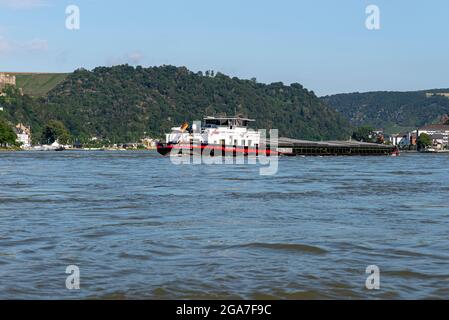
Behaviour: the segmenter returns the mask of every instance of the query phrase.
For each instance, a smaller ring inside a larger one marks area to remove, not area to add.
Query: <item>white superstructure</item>
[[[258,147],[260,143],[260,134],[258,131],[248,128],[249,123],[253,122],[256,120],[246,118],[236,117],[205,117],[200,127],[194,123],[189,131],[185,126],[173,128],[171,133],[167,135],[166,142],[170,144],[187,143],[193,142],[197,143],[219,145],[247,147]]]

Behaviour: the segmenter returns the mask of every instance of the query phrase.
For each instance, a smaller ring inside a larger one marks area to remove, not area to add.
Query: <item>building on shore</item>
[[[436,150],[442,150],[447,149],[447,136],[445,136],[442,134],[434,134],[431,136],[430,137],[432,141],[432,148]]]
[[[407,150],[415,149],[417,146],[419,136],[423,134],[427,134],[431,138],[432,142],[432,148],[436,150],[445,150],[449,149],[449,125],[445,124],[432,124],[417,129],[410,132],[403,132],[398,134],[390,135],[389,140],[391,144],[397,146],[402,149],[409,149]]]
[[[142,144],[148,149],[155,149],[157,144],[157,141],[151,138],[146,137],[141,140]]]
[[[20,123],[15,126],[15,132],[17,136],[17,142],[20,143],[22,148],[30,148],[31,146],[31,127],[23,125],[24,124]]]
[[[6,87],[7,85],[16,86],[16,77],[13,75],[12,75],[5,73],[1,73],[0,71],[0,91]]]
[[[449,93],[445,92],[438,92],[434,93],[426,93],[426,97],[428,98],[437,96],[441,96],[444,97],[449,98]]]
[[[393,134],[388,137],[388,139],[392,145],[397,146],[399,146],[402,140],[406,138],[407,133],[401,133],[397,134]]]
[[[419,136],[424,133],[428,135],[429,135],[432,140],[433,145],[431,146],[435,149],[439,150],[448,149],[449,147],[449,125],[441,124],[433,124],[435,125],[430,125],[422,127],[417,130],[417,135]]]
[[[398,134],[390,135],[389,137],[389,141],[390,141],[392,145],[397,146],[401,148],[408,148],[416,146],[417,142],[417,136],[416,131],[411,131],[413,132],[403,132]]]

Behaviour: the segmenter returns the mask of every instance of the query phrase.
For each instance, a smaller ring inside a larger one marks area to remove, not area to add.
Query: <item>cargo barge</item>
[[[398,147],[381,144],[352,141],[323,141],[319,142],[315,141],[300,140],[285,138],[279,138],[279,144],[278,148],[283,155],[287,155],[296,156],[300,155],[309,156],[386,156],[388,155],[395,156],[399,155]]]
[[[394,156],[400,155],[397,147],[380,144],[349,141],[311,141],[286,138],[279,138],[277,146],[272,148],[262,140],[260,132],[249,128],[249,124],[256,120],[240,117],[206,117],[201,124],[195,123],[190,127],[188,123],[184,123],[181,127],[172,128],[172,132],[166,135],[166,143],[157,143],[157,151],[164,156],[169,155],[173,152],[177,154],[187,152],[191,154],[203,154],[205,150],[210,156],[229,155],[237,156],[242,155],[258,155],[309,156]]]

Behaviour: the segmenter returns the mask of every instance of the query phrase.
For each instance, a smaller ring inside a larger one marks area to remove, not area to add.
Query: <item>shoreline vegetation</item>
[[[62,151],[155,151],[158,149],[154,148],[131,148],[127,149],[123,148],[67,148]],[[4,147],[0,147],[0,152],[57,152],[59,151],[51,150],[36,150],[32,148],[25,149],[18,147],[10,147],[6,148]]]
[[[0,152],[12,152],[25,151],[25,150],[17,146],[13,147],[0,147]]]

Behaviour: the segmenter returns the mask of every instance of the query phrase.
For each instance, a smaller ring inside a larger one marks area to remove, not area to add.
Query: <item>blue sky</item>
[[[183,65],[194,71],[211,69],[242,78],[256,77],[258,81],[267,83],[279,81],[286,83],[298,82],[320,95],[343,92],[383,90],[410,90],[449,87],[449,0],[414,1],[396,0],[340,0],[270,0],[131,0],[127,1],[77,0],[0,0],[0,71],[66,72],[81,67],[89,68],[124,63],[147,66],[166,64]],[[81,28],[75,32],[65,29],[66,7],[73,4],[80,8]],[[365,26],[366,15],[365,8],[372,3],[380,8],[381,30],[368,30]]]

